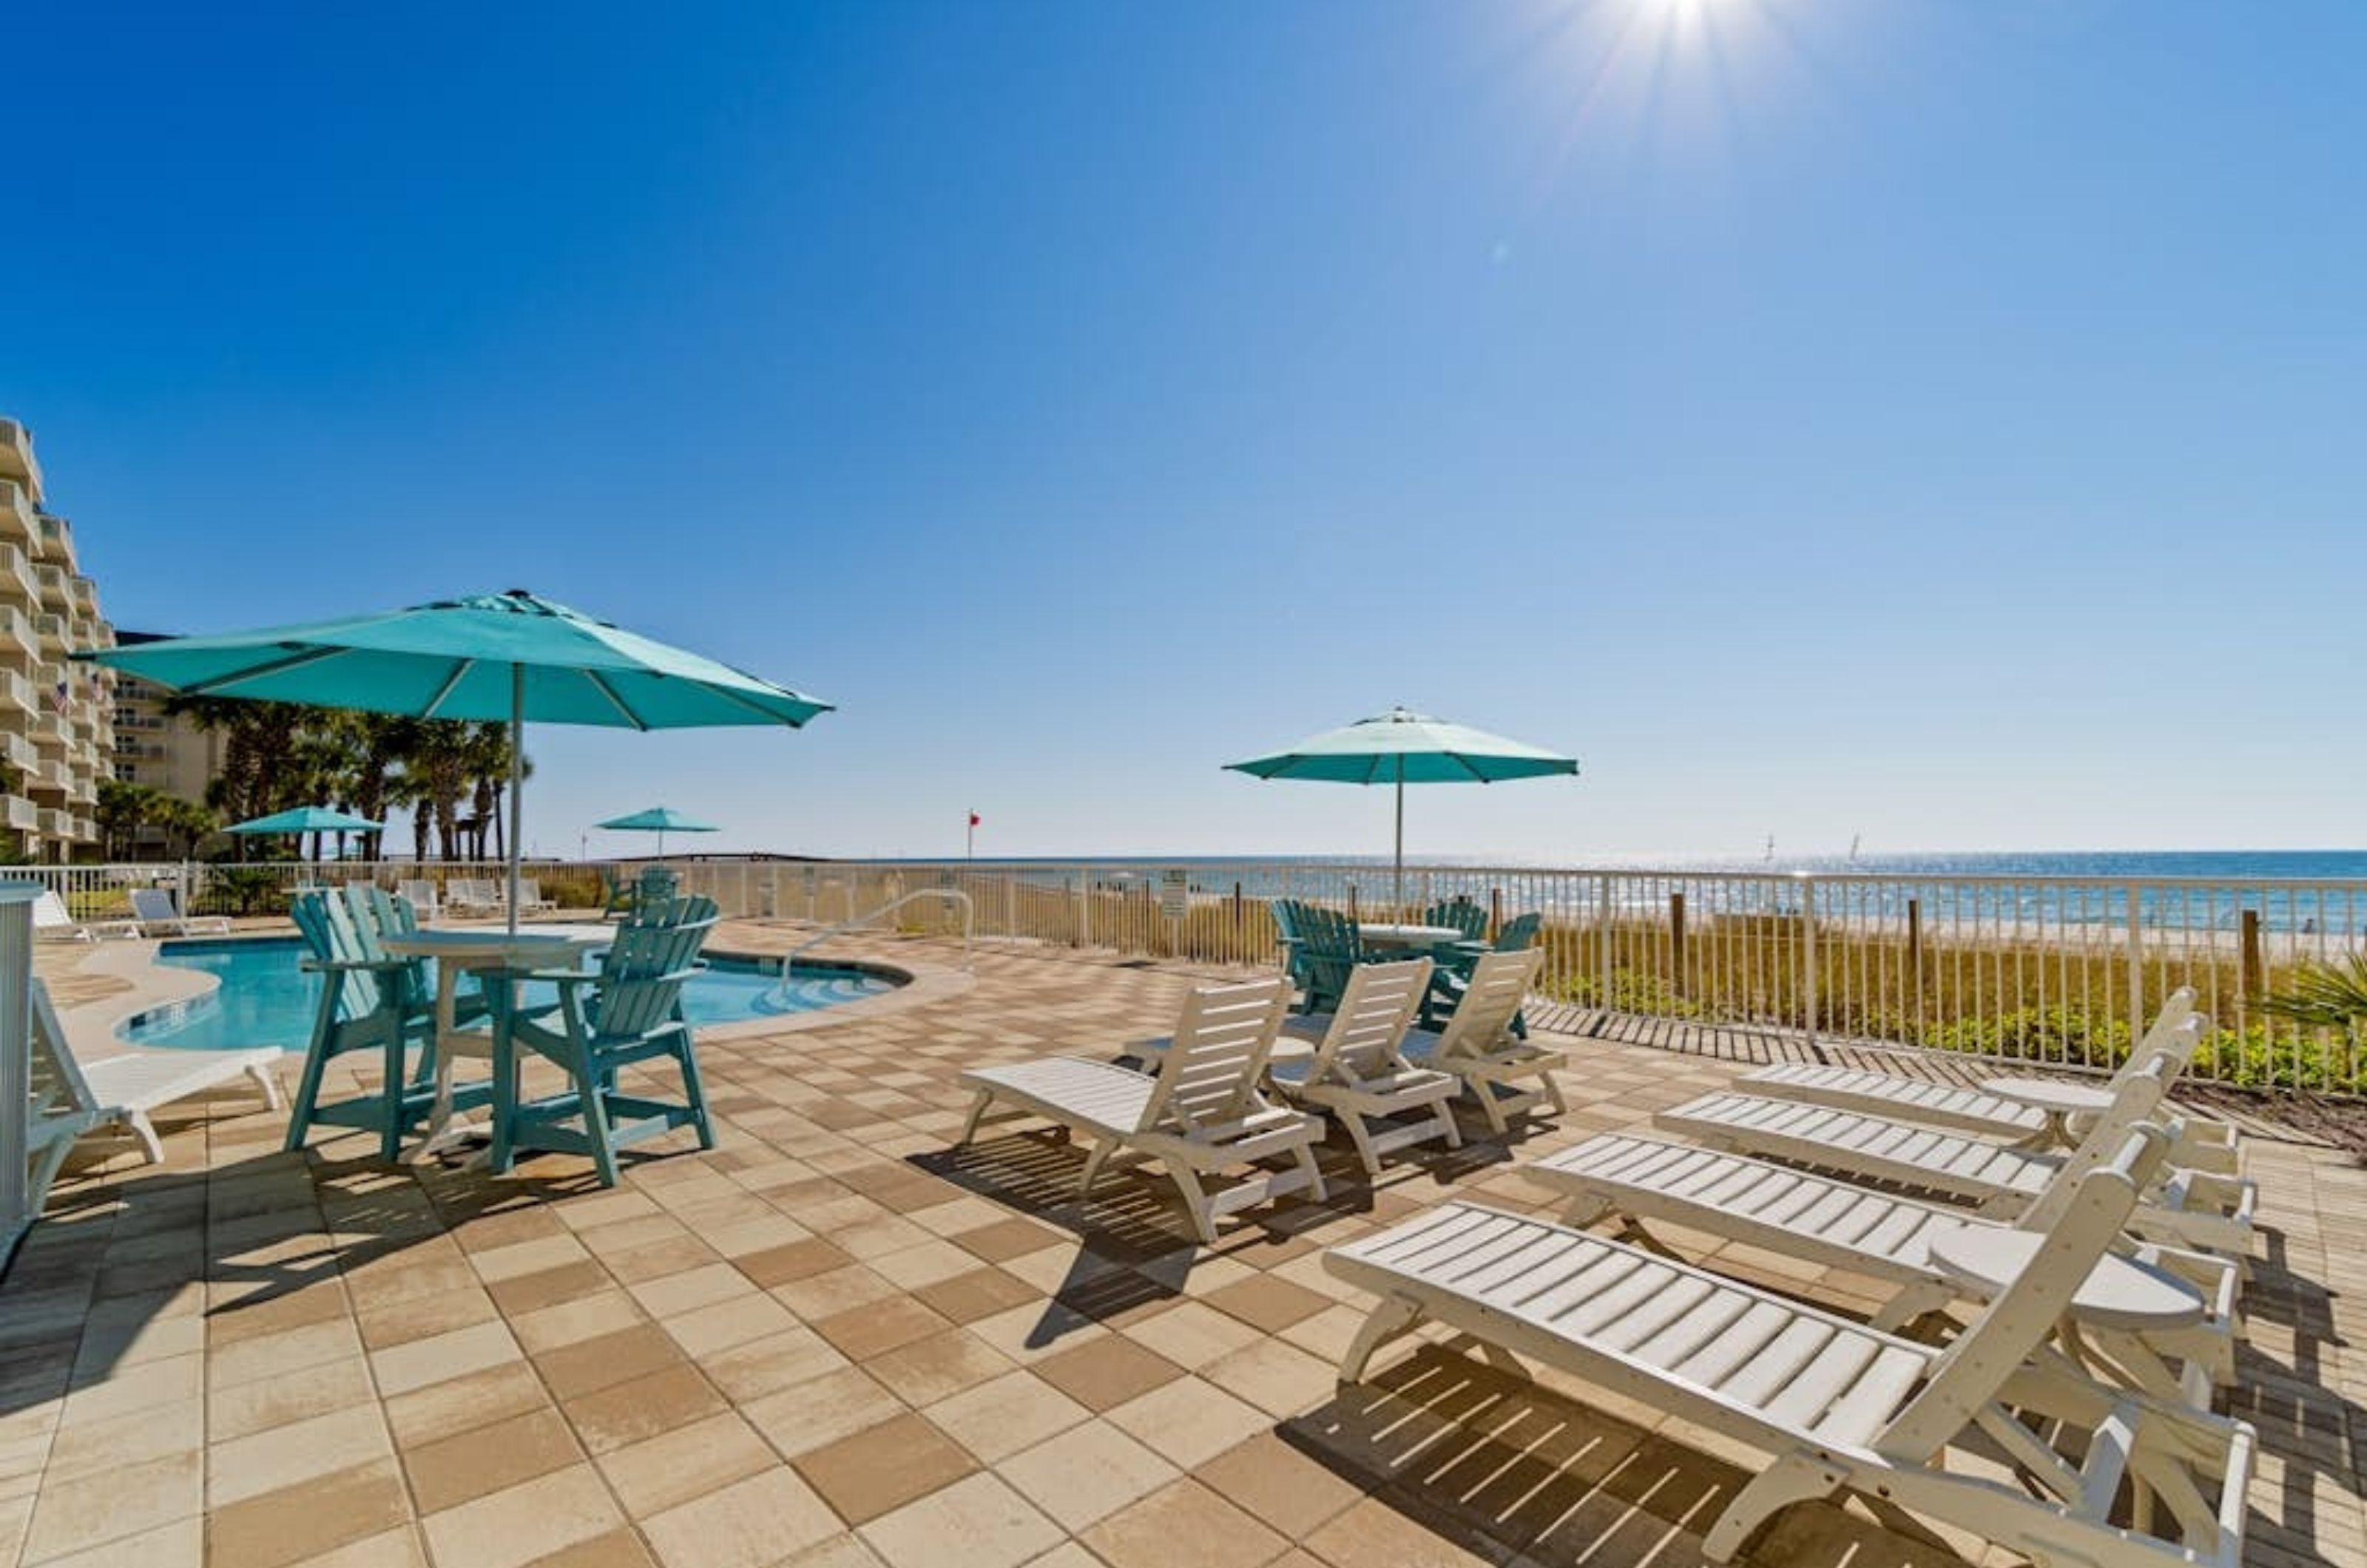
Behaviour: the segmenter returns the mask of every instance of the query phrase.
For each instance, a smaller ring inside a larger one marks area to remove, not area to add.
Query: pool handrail
[[[962,965],[965,974],[972,970],[972,947],[974,929],[974,906],[970,896],[960,888],[925,887],[908,891],[885,904],[829,927],[789,952],[780,962],[780,989],[786,993],[796,960],[830,939],[866,924],[919,898],[939,898],[957,903],[962,910],[964,954]]]

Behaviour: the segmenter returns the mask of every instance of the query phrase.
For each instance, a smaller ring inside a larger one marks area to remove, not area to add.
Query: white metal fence
[[[967,893],[980,942],[1095,948],[1226,964],[1271,964],[1278,954],[1268,901],[1283,897],[1327,904],[1365,919],[1414,919],[1433,903],[1468,898],[1499,921],[1539,912],[1547,955],[1535,1003],[1557,1027],[1591,1031],[1636,1017],[1665,1021],[1670,1043],[1694,1032],[1759,1031],[1797,1041],[1922,1046],[2079,1068],[2109,1068],[2170,989],[2191,985],[2221,1030],[2196,1065],[2198,1075],[2243,1084],[2345,1093],[2367,1092],[2367,1048],[2349,1032],[2312,1031],[2264,1015],[2259,1000],[2288,985],[2301,965],[2367,950],[2367,883],[1741,873],[1644,869],[1561,870],[1475,866],[1408,868],[1405,904],[1392,905],[1387,867],[1262,861],[1020,863],[691,862],[671,862],[688,890],[713,895],[728,916],[831,923],[865,914],[923,886]],[[126,914],[130,886],[173,885],[192,912],[272,914],[303,883],[493,875],[480,863],[344,862],[315,864],[42,867],[12,874],[48,880],[84,919]],[[528,872],[564,907],[595,904],[603,872],[631,877],[640,863],[536,863]],[[957,933],[957,916],[919,905],[896,916],[900,930]]]

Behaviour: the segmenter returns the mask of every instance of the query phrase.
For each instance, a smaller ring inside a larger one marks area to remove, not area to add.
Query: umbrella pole
[[[1400,756],[1396,762],[1395,804],[1396,807],[1393,901],[1401,916],[1403,908],[1403,831],[1404,811],[1404,761]]]
[[[525,672],[523,664],[512,664],[512,711],[509,728],[509,829],[507,848],[507,932],[516,934],[520,881],[523,761],[522,749]]]

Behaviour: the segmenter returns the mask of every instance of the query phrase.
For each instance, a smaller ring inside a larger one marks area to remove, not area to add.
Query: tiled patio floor
[[[165,1168],[113,1159],[62,1184],[0,1293],[0,1562],[519,1568],[1011,1565],[1686,1563],[1744,1472],[1701,1435],[1567,1383],[1522,1384],[1435,1344],[1350,1391],[1332,1377],[1362,1303],[1320,1269],[1319,1253],[1452,1193],[1523,1209],[1546,1202],[1520,1162],[1725,1082],[1731,1064],[1603,1042],[1574,1042],[1570,1116],[1520,1141],[1396,1165],[1375,1191],[1335,1145],[1333,1201],[1255,1213],[1203,1249],[1155,1178],[1114,1176],[1090,1204],[1070,1198],[1077,1150],[1022,1131],[953,1154],[961,1067],[1162,1032],[1195,972],[1057,953],[983,949],[967,996],[808,1032],[703,1046],[722,1146],[704,1156],[682,1134],[604,1193],[577,1162],[544,1156],[508,1178],[376,1166],[354,1134],[280,1155],[281,1120],[226,1098],[169,1124]],[[2360,1486],[2367,1282],[2367,1175],[2331,1150],[2257,1145],[2272,1247],[2253,1286],[2237,1411],[2260,1426],[2269,1455],[2254,1494],[2253,1562],[2367,1563]],[[1956,1560],[1838,1506],[1795,1508],[1758,1547],[1755,1562],[1873,1568]],[[1861,1283],[1732,1247],[1722,1268],[1845,1305],[1869,1301]],[[779,951],[787,932],[740,926],[719,945]],[[873,952],[954,962],[946,946],[881,944]]]

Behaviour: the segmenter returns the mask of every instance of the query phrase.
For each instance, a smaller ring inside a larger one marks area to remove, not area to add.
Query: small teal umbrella
[[[522,829],[523,725],[528,720],[643,729],[730,726],[801,726],[831,705],[709,660],[662,644],[523,591],[437,602],[370,616],[76,652],[74,657],[110,665],[187,694],[299,703],[437,718],[507,721],[511,735],[508,907],[515,930]]]
[[[1402,903],[1404,787],[1409,784],[1494,783],[1530,777],[1578,773],[1579,761],[1535,747],[1398,707],[1382,714],[1311,738],[1283,752],[1225,766],[1260,778],[1394,785],[1396,792],[1395,902]]]
[[[663,836],[666,831],[700,833],[720,831],[717,826],[695,818],[668,807],[656,807],[595,824],[601,829],[626,831],[651,831],[657,833],[657,854],[663,855]]]
[[[382,831],[382,823],[329,808],[305,806],[251,819],[225,828],[225,833],[246,835],[281,835],[314,832],[377,833]]]

